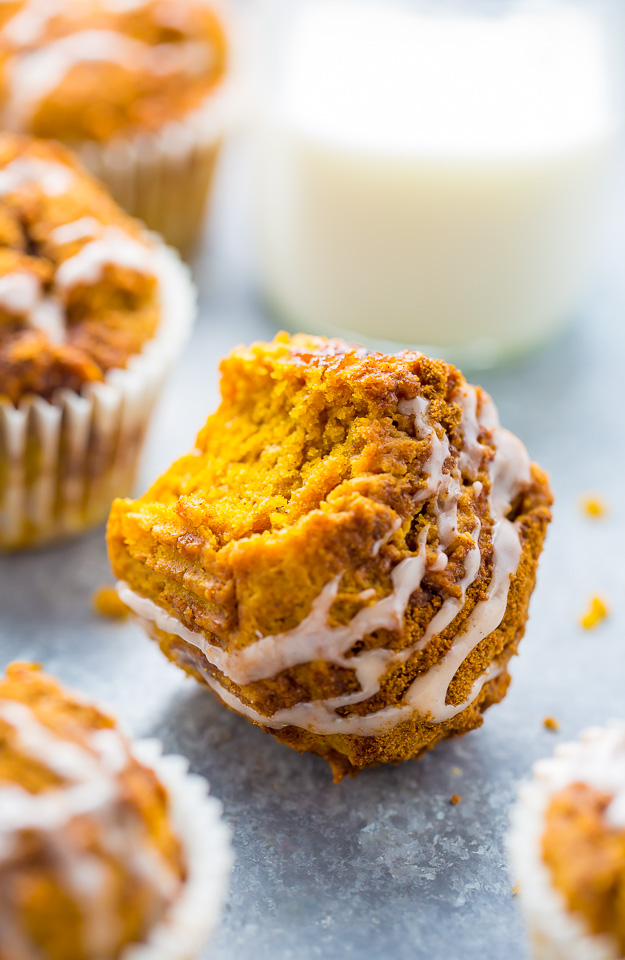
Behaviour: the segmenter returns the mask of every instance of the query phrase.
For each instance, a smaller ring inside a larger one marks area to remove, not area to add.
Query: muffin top
[[[4,128],[70,142],[87,140],[106,141],[116,137],[161,130],[170,122],[180,120],[203,105],[207,97],[223,76],[226,68],[226,39],[220,20],[207,0],[7,0],[0,4],[0,83]]]
[[[56,144],[8,134],[0,136],[0,397],[14,404],[31,394],[50,400],[60,387],[78,391],[86,384],[102,380],[109,369],[123,368],[154,334],[160,321],[159,289],[155,271],[155,247],[138,223],[123,212],[97,182],[85,173],[68,151]]]
[[[44,960],[117,960],[126,945],[144,941],[179,895],[187,874],[180,845],[170,823],[168,795],[152,770],[137,761],[111,718],[65,690],[33,665],[13,663],[0,683],[0,957],[37,956]]]
[[[616,945],[615,956],[625,957],[625,726],[616,724],[606,729],[593,729],[585,732],[581,743],[565,745],[552,760],[538,765],[537,774],[544,780],[549,792],[545,811],[542,856],[554,886],[564,899],[569,910],[581,917],[592,934],[610,936]]]

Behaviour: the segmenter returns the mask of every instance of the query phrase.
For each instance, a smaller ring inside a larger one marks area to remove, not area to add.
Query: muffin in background
[[[236,349],[222,364],[221,406],[208,420],[189,455],[178,460],[138,501],[115,501],[108,524],[109,551],[121,598],[172,661],[210,687],[225,704],[296,750],[316,753],[328,760],[336,779],[367,767],[417,758],[444,738],[480,727],[485,709],[504,698],[509,684],[508,664],[523,635],[552,500],[547,476],[531,462],[522,442],[500,426],[495,406],[485,392],[468,384],[457,369],[410,350],[390,356],[324,338],[279,335],[273,343]]]
[[[206,782],[189,774],[181,757],[162,757],[158,741],[129,742],[116,727],[114,720],[80,697],[66,691],[32,664],[14,663],[0,683],[0,958],[36,956],[42,960],[183,960],[195,958],[218,921],[226,891],[232,859],[228,831],[220,819],[220,804],[206,796]]]
[[[523,785],[515,808],[508,843],[512,873],[531,938],[536,960],[622,960],[625,956],[625,723],[615,723],[606,728],[592,728],[584,732],[578,742],[559,745],[552,758],[540,761],[534,767],[532,779]]]
[[[179,249],[189,249],[199,232],[222,141],[231,121],[233,94],[230,40],[226,33],[225,14],[210,0],[135,0],[131,3],[114,0],[18,0],[0,5],[0,115],[5,129],[59,140],[76,150],[87,167],[108,185],[116,201]]]
[[[58,144],[7,134],[0,136],[0,549],[23,548],[81,532],[104,520],[114,496],[131,491],[148,419],[165,376],[187,339],[195,316],[195,290],[179,257],[119,208],[103,187],[87,174],[67,150]]]

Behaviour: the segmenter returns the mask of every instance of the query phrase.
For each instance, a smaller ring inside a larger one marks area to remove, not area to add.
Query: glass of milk
[[[554,336],[574,315],[592,277],[599,211],[619,123],[612,96],[605,8],[600,0],[502,0],[487,2],[434,0],[268,0],[263,5],[263,62],[257,113],[256,188],[257,251],[263,294],[281,324],[292,330],[341,336],[384,349],[415,346],[465,366],[484,368],[525,353]]]

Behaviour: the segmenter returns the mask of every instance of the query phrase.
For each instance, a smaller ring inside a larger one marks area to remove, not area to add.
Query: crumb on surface
[[[596,595],[591,598],[589,605],[586,611],[580,618],[580,624],[583,629],[587,630],[591,630],[595,628],[605,619],[609,616],[609,610],[606,603],[600,596]]]
[[[96,590],[92,596],[92,605],[95,611],[101,616],[117,619],[125,618],[129,615],[130,610],[120,599],[115,588],[110,585],[103,585]]]
[[[589,494],[585,494],[580,500],[580,505],[582,510],[585,515],[591,518],[596,519],[602,518],[607,512],[607,506],[604,500],[600,496]]]
[[[462,770],[458,767],[454,767],[451,772],[453,776],[459,776],[462,774]]]
[[[461,802],[462,798],[460,795],[454,793],[450,798],[450,802],[452,806],[456,806]]]
[[[553,716],[549,716],[544,719],[543,723],[545,728],[550,731],[557,732],[560,728],[560,724]]]
[[[518,896],[520,888],[520,886],[519,882],[517,882],[512,889],[512,894],[514,897]]]

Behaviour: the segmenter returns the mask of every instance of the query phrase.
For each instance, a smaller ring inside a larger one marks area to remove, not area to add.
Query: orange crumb
[[[520,884],[517,882],[512,889],[512,895],[516,897],[519,893]]]
[[[453,794],[450,800],[451,805],[455,806],[459,804],[461,801],[462,797],[457,794]]]
[[[548,730],[555,732],[559,730],[560,726],[558,722],[555,718],[549,716],[544,719],[544,727]]]
[[[99,615],[111,618],[121,619],[129,615],[130,612],[128,608],[120,599],[114,587],[109,585],[104,585],[97,589],[92,596],[92,605],[94,609]]]
[[[580,501],[580,505],[583,512],[589,517],[594,519],[598,519],[604,516],[607,512],[607,507],[605,502],[600,497],[592,495],[584,495]]]
[[[599,596],[595,596],[591,598],[589,606],[587,610],[580,619],[580,624],[584,630],[591,630],[598,626],[603,620],[609,616],[609,610],[603,599]]]
[[[462,770],[458,767],[454,767],[451,772],[453,776],[458,776],[462,774]]]

